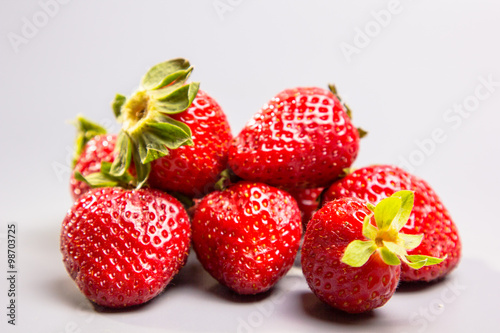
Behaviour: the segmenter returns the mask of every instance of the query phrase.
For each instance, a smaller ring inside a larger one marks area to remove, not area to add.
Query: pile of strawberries
[[[160,294],[186,262],[191,246],[203,267],[219,282],[239,294],[263,293],[273,287],[292,267],[302,240],[301,257],[302,270],[311,289],[320,299],[334,307],[350,313],[364,312],[383,305],[390,299],[400,281],[430,281],[441,279],[457,266],[462,250],[457,228],[439,198],[426,182],[395,166],[375,165],[354,170],[350,169],[359,151],[360,139],[365,133],[352,124],[350,110],[341,100],[333,86],[329,89],[302,87],[281,91],[259,110],[237,136],[233,137],[225,114],[217,102],[194,82],[187,82],[193,68],[186,59],[173,59],[154,66],[143,77],[139,88],[132,96],[116,95],[111,108],[122,127],[118,134],[107,134],[104,128],[80,116],[75,121],[78,131],[73,172],[70,183],[75,202],[63,221],[61,235],[61,249],[66,269],[86,297],[99,305],[118,308],[142,304]]]

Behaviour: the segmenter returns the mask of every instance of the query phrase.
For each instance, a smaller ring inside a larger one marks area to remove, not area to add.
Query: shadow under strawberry
[[[243,295],[239,294],[224,286],[214,280],[214,285],[208,289],[208,292],[221,299],[235,303],[250,303],[262,301],[272,296],[274,292],[274,287],[264,292],[253,295]]]
[[[373,321],[377,319],[377,311],[370,311],[358,314],[351,314],[334,308],[321,301],[311,292],[302,292],[297,296],[300,298],[299,302],[300,302],[305,313],[310,316],[320,320],[332,323],[348,325],[362,325]]]
[[[444,284],[450,279],[446,276],[429,282],[423,281],[400,281],[395,293],[409,293],[420,292],[424,290],[430,290],[438,287]]]
[[[207,290],[209,288],[213,285],[213,280],[207,272],[203,268],[197,259],[195,254],[192,248],[186,264],[166,287],[165,291],[174,290],[174,289],[190,287],[203,290]]]

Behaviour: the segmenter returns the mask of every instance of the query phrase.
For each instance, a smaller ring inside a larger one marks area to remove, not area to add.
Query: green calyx
[[[128,171],[120,176],[115,176],[111,175],[110,171],[112,163],[107,162],[101,162],[101,171],[96,173],[91,174],[84,177],[80,172],[76,171],[74,175],[75,179],[84,182],[93,188],[108,187],[114,187],[118,186],[124,188],[132,188],[137,187],[137,178],[132,176]]]
[[[336,86],[333,84],[329,84],[328,87],[331,93],[335,95],[342,104],[349,119],[352,119],[352,111],[350,107],[344,102],[342,102],[342,99],[338,93]],[[360,127],[357,128],[359,139],[364,137],[369,133]]]
[[[71,123],[76,127],[77,131],[75,142],[74,154],[72,164],[73,168],[74,167],[85,146],[91,139],[97,135],[101,135],[107,133],[106,129],[96,123],[89,120],[85,118],[81,115],[77,115],[77,116]]]
[[[390,197],[384,199],[377,205],[367,204],[367,208],[374,212],[364,218],[362,233],[369,240],[354,240],[347,247],[341,261],[353,267],[360,267],[364,265],[375,252],[379,253],[383,261],[388,265],[400,265],[402,261],[412,268],[418,269],[424,266],[428,266],[440,263],[447,258],[438,258],[421,255],[408,255],[406,251],[414,249],[419,246],[423,238],[423,235],[415,235],[405,234],[400,232],[408,220],[413,207],[414,199],[414,193],[411,191],[400,191],[395,193]],[[370,222],[373,216],[377,225],[375,226]]]
[[[235,184],[239,181],[241,180],[241,178],[235,174],[231,168],[227,168],[222,171],[218,176],[218,180],[216,182],[214,186],[215,190],[220,191],[222,191],[231,186]]]
[[[118,136],[117,149],[117,157],[110,168],[110,175],[117,177],[122,176],[133,161],[137,172],[137,187],[144,186],[150,171],[150,162],[169,154],[169,150],[178,148],[183,145],[193,145],[191,129],[185,124],[173,119],[169,115],[182,112],[190,107],[199,90],[199,82],[185,83],[192,72],[193,68],[186,59],[179,58],[160,63],[152,67],[142,78],[139,90],[129,97],[117,94],[112,104],[113,110],[118,121],[122,123],[122,130]]]
[[[112,103],[112,108],[116,118],[123,126],[118,136],[115,148],[116,156],[112,164],[108,165],[104,163],[101,166],[101,172],[84,177],[80,175],[78,177],[94,187],[111,186],[135,187],[140,188],[146,184],[151,168],[150,162],[169,154],[170,149],[178,149],[181,145],[193,145],[191,129],[185,124],[173,119],[169,115],[176,114],[184,111],[190,107],[199,90],[199,82],[185,83],[194,69],[186,59],[179,58],[163,62],[154,66],[143,76],[139,89],[129,97],[120,94],[116,95]],[[128,173],[132,163],[135,168],[135,178]]]

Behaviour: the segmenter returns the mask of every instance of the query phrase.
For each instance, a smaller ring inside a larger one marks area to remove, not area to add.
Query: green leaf
[[[428,266],[440,263],[446,258],[437,258],[428,256],[420,255],[408,255],[405,248],[401,246],[391,242],[384,242],[384,247],[389,251],[400,258],[404,262],[409,266],[414,269],[419,269],[424,266]]]
[[[433,265],[441,263],[447,256],[443,258],[438,258],[422,255],[405,255],[400,257],[404,263],[405,262],[408,266],[409,266],[414,269],[420,269],[421,267]]]
[[[121,115],[121,109],[123,105],[126,101],[126,97],[125,96],[120,94],[116,94],[114,99],[112,103],[112,108],[115,116],[118,120]]]
[[[166,77],[154,88],[151,90],[155,90],[170,86],[177,83],[183,84],[190,75],[193,69],[193,67],[188,68],[190,69],[175,72],[175,73],[171,74]]]
[[[383,244],[386,249],[393,253],[397,256],[401,258],[404,258],[407,254],[406,250],[402,245],[394,243],[394,242],[387,241],[383,241]]]
[[[113,187],[120,186],[125,188],[130,186],[134,179],[134,177],[128,172],[127,172],[117,178],[109,173],[113,164],[109,162],[101,162],[100,172],[93,173],[86,176],[84,176],[79,172],[75,172],[75,179],[82,181],[86,183],[93,188],[104,187]]]
[[[115,149],[118,153],[111,166],[109,173],[113,176],[118,177],[122,176],[126,173],[130,166],[133,148],[132,143],[128,135],[122,130],[119,134],[117,138]]]
[[[443,261],[447,258],[447,256],[440,258],[422,255],[408,255],[406,256],[407,264],[411,267],[417,269],[422,267],[425,266],[429,266],[441,263]]]
[[[226,168],[228,169],[224,169],[218,176],[218,179],[214,186],[215,190],[222,191],[227,188],[234,184],[235,184],[241,180],[242,180],[240,177],[235,174],[231,168]]]
[[[360,139],[366,137],[364,136],[368,135],[368,132],[360,127],[357,128],[358,134]]]
[[[183,145],[192,145],[191,132],[188,126],[173,119],[169,118],[162,122],[152,122],[143,124],[140,131],[136,133],[134,133],[133,138],[136,143],[136,148],[140,158],[141,163],[145,164],[169,154],[169,149],[176,149]]]
[[[165,143],[161,141],[161,139],[153,133],[143,132],[143,137],[146,150],[145,151],[146,155],[144,157],[144,150],[142,150],[141,162],[145,164],[153,161],[169,154],[169,149]]]
[[[100,172],[90,174],[86,176],[83,176],[80,172],[76,171],[74,176],[76,180],[82,181],[84,182],[93,188],[106,187],[111,187],[118,186],[119,182],[111,176],[105,174]]]
[[[350,118],[348,119],[352,119],[352,111],[350,107],[345,103],[342,105],[344,105],[345,111],[347,115]]]
[[[401,206],[398,215],[393,224],[394,229],[399,232],[404,226],[407,223],[414,205],[414,192],[406,190],[402,190],[395,193],[390,197],[399,198],[401,201]]]
[[[138,159],[141,164],[147,159],[148,154],[147,145],[143,136],[141,132],[141,135],[139,135],[133,138],[134,144],[136,150],[132,155],[134,161],[134,165],[138,164],[137,163],[136,159]]]
[[[151,164],[149,163],[144,164],[142,163],[138,154],[133,154],[133,158],[136,171],[136,177],[137,181],[136,185],[136,189],[139,189],[145,185],[150,173],[151,169]]]
[[[371,218],[373,215],[371,214],[369,215],[367,215],[364,219],[362,231],[363,235],[367,238],[371,240],[375,240],[378,231],[377,230],[370,222]]]
[[[377,207],[373,204],[368,202],[366,205],[366,206],[369,210],[373,212],[375,211],[375,207]]]
[[[156,94],[152,95],[151,104],[151,110],[155,110],[162,113],[167,114],[174,114],[179,113],[185,110],[190,107],[199,90],[199,82],[193,82],[179,87],[175,86],[164,88],[164,94]]]
[[[109,175],[111,168],[112,164],[113,163],[104,161],[102,162],[101,163],[100,172],[104,173],[108,175]]]
[[[392,252],[385,247],[381,247],[380,250],[380,254],[382,258],[383,261],[388,265],[394,265],[392,266],[400,265],[401,262],[400,261],[398,257]]]
[[[191,130],[187,125],[162,114],[158,113],[143,123],[135,131],[130,134],[135,148],[135,152],[138,153],[140,160],[144,165],[154,160],[169,154],[169,149],[176,149],[183,145],[193,145]]]
[[[347,247],[341,260],[344,263],[350,266],[355,267],[360,267],[364,265],[375,251],[376,251],[377,247],[373,241],[369,241],[353,240]]]
[[[382,231],[387,230],[391,225],[394,219],[398,214],[401,207],[401,199],[394,197],[389,197],[382,200],[375,208],[375,218],[378,229]]]
[[[85,118],[81,115],[77,115],[77,117],[71,123],[76,127],[77,131],[75,142],[75,147],[72,165],[74,167],[85,146],[91,139],[97,135],[101,135],[107,133],[106,129],[96,123],[89,120]]]
[[[220,191],[224,190],[227,186],[227,184],[231,183],[231,179],[235,177],[235,175],[232,171],[231,169],[227,168],[222,171],[219,175],[218,174],[219,178],[217,181],[214,186],[215,190]]]
[[[406,250],[411,250],[419,246],[423,238],[423,234],[416,235],[399,233],[401,234],[398,235],[400,240],[402,240],[404,245],[403,245]]]
[[[191,130],[187,125],[179,121],[173,119],[167,116],[162,115],[156,118],[157,122],[150,122],[144,125],[144,131],[149,132],[156,136],[161,142],[171,149],[176,149],[183,145],[189,144],[193,145],[191,138],[192,135]]]
[[[101,134],[105,134],[106,133],[106,129],[94,122],[87,119],[81,115],[77,115],[76,119],[72,122],[77,128],[78,131],[84,133],[84,134],[88,132],[97,132]]]
[[[414,269],[419,269],[426,265],[427,260],[423,260],[419,261],[411,262],[407,259],[405,257],[405,260],[403,260],[408,266]]]
[[[146,73],[142,79],[141,83],[141,87],[147,90],[154,90],[170,84],[173,82],[187,79],[193,68],[191,66],[188,60],[181,58],[177,58],[160,63],[154,66]]]
[[[333,84],[329,84],[328,87],[331,93],[332,92],[340,101],[340,96],[339,98],[338,93],[335,85]]]

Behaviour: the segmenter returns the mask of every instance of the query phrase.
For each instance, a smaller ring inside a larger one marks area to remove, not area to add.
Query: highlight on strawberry
[[[350,109],[342,103],[334,86],[330,86],[330,91],[316,87],[300,87],[281,91],[258,111],[234,139],[229,149],[229,165],[235,173],[243,179],[261,182],[290,189],[324,187],[341,176],[344,169],[350,167],[357,156],[359,148],[359,140],[366,132],[352,125]]]
[[[333,307],[349,313],[358,313],[365,312],[384,305],[393,295],[399,282],[402,261],[414,270],[441,263],[447,257],[439,258],[422,255],[409,255],[408,251],[417,248],[425,235],[405,234],[401,232],[409,217],[414,203],[414,194],[410,191],[398,191],[375,206],[358,198],[346,197],[331,201],[317,211],[307,226],[302,251],[301,264],[308,285],[318,298]]]
[[[118,187],[105,187],[88,191],[77,200],[68,212],[63,221],[60,238],[60,247],[66,269],[82,293],[91,301],[102,306],[120,308],[142,304],[158,296],[186,262],[190,244],[191,234],[188,215],[181,203],[167,193],[152,189],[125,189]]]
[[[206,270],[219,282],[239,294],[255,294],[265,292],[274,286],[289,270],[292,266],[299,248],[302,232],[300,212],[296,202],[291,195],[284,191],[266,184],[246,181],[241,181],[223,190],[212,192],[203,198],[196,206],[192,222],[193,246],[198,259]]]

